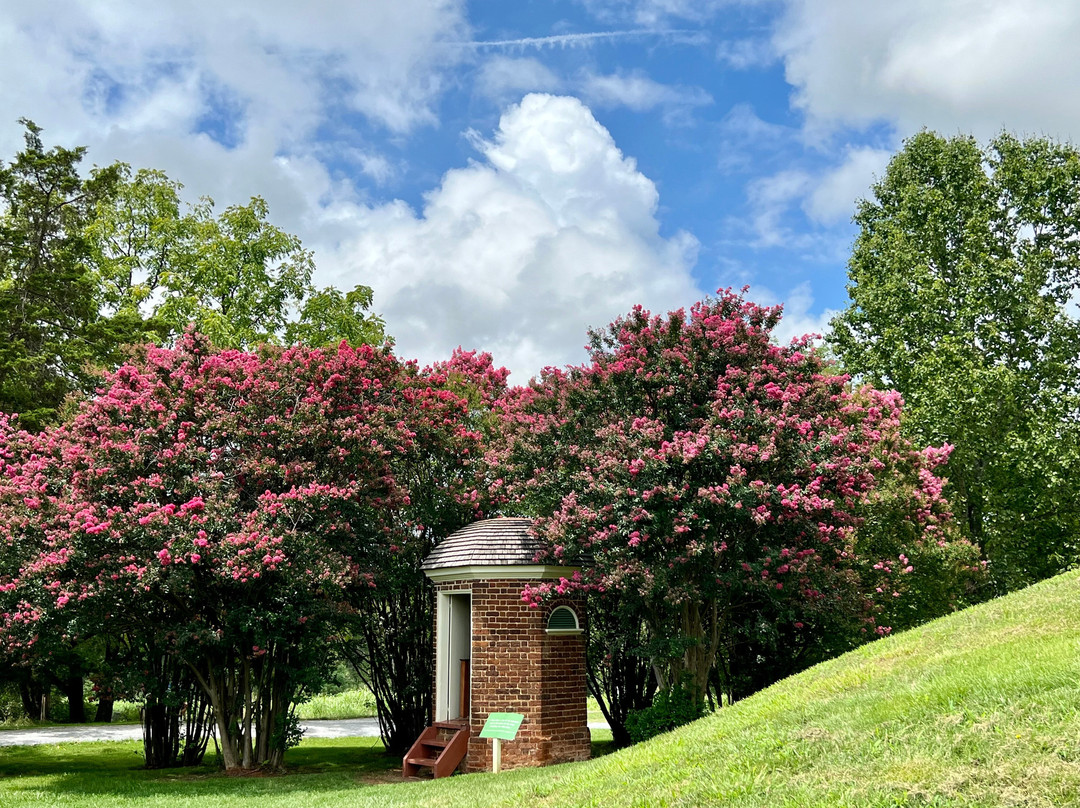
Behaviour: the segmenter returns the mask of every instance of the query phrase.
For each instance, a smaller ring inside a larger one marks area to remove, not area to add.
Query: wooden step
[[[402,773],[405,780],[416,775],[421,767],[431,767],[433,779],[452,775],[467,754],[470,731],[466,722],[440,722],[425,729],[413,744],[403,761]],[[453,734],[449,737],[440,737],[440,731],[444,733],[450,730]]]

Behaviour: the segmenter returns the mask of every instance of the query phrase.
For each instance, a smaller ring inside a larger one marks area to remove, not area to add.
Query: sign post
[[[493,739],[493,773],[501,773],[501,746],[503,740],[514,740],[520,726],[524,719],[524,715],[512,713],[490,713],[478,737]]]

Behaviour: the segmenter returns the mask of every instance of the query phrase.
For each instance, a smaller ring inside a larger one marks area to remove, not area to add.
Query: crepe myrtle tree
[[[1,630],[10,652],[31,654],[42,639],[39,625],[55,625],[72,634],[137,632],[187,670],[211,705],[226,770],[281,764],[286,747],[297,739],[293,707],[320,683],[329,663],[328,646],[341,639],[345,615],[363,612],[377,595],[387,561],[412,539],[401,514],[412,501],[398,458],[421,456],[418,442],[443,429],[467,443],[471,436],[469,402],[396,359],[389,350],[343,344],[336,349],[268,348],[259,353],[213,350],[200,335],[187,334],[176,349],[147,347],[143,361],[120,368],[70,422],[40,440],[55,439],[63,471],[22,467],[38,456],[24,451],[25,433],[5,433],[6,482],[5,539],[20,548],[0,579],[6,602]],[[474,488],[457,492],[459,504],[471,503],[478,496]]]
[[[339,648],[374,695],[383,743],[391,754],[403,755],[433,718],[431,675],[434,665],[434,591],[419,565],[439,540],[488,513],[493,503],[483,452],[499,422],[492,408],[505,392],[507,371],[494,366],[489,354],[457,350],[448,360],[421,369],[411,365],[399,379],[404,414],[413,438],[390,458],[396,481],[408,491],[408,497],[391,511],[383,541],[370,545],[366,565],[372,576],[362,581]]]
[[[0,414],[0,581],[0,609],[6,620],[12,612],[26,619],[26,627],[35,646],[32,651],[9,636],[0,647],[1,662],[9,671],[10,678],[18,682],[27,715],[48,718],[49,694],[53,686],[66,684],[56,679],[71,679],[71,686],[62,689],[69,698],[69,720],[83,721],[83,676],[86,667],[77,636],[55,621],[49,612],[38,614],[29,604],[48,592],[16,590],[15,580],[32,581],[37,573],[65,560],[66,551],[50,545],[49,538],[65,515],[56,505],[56,493],[64,491],[62,442],[50,434],[36,434],[18,429],[17,420]]]
[[[496,461],[504,464],[506,492],[522,510],[538,516],[535,528],[555,563],[587,555],[594,563],[558,582],[525,588],[523,598],[533,604],[571,588],[620,593],[619,602],[636,611],[647,628],[646,648],[663,690],[681,686],[702,700],[715,666],[724,666],[737,627],[762,614],[797,638],[822,626],[857,637],[885,634],[892,628],[878,619],[904,592],[917,544],[952,540],[943,529],[949,514],[934,467],[943,452],[917,452],[899,436],[901,401],[897,394],[865,388],[855,391],[803,339],[781,347],[770,340],[782,311],[758,306],[729,291],[662,318],[639,308],[590,336],[591,364],[565,371],[547,370],[538,382],[504,402],[507,438]],[[912,508],[900,512],[906,530],[888,558],[862,553],[857,538],[864,508],[892,470],[902,465],[912,470]]]

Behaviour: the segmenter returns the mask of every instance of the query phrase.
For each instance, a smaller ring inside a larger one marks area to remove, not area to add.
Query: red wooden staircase
[[[431,767],[434,779],[451,775],[467,754],[470,733],[467,724],[449,721],[436,723],[425,729],[403,759],[403,778],[415,777],[422,767]]]

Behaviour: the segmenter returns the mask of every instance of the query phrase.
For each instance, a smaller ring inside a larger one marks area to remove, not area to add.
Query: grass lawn
[[[297,708],[298,715],[301,720],[322,719],[344,719],[376,716],[376,712],[374,696],[365,687],[326,695],[317,695]]]
[[[287,754],[291,773],[274,777],[228,777],[212,771],[141,771],[137,743],[0,749],[0,805],[9,808],[28,806],[184,806],[305,808],[309,806],[598,806],[709,805],[808,808],[815,806],[986,806],[1080,806],[1080,572],[1073,572],[996,601],[867,646],[798,675],[681,730],[583,764],[456,777],[436,782],[377,784],[388,776],[386,759],[375,752],[371,740],[309,741]]]
[[[390,784],[401,787],[401,759],[387,756],[378,738],[352,738],[344,739],[310,739],[288,752],[288,771],[281,775],[226,776],[214,763],[197,769],[144,770],[140,742],[72,743],[44,746],[0,748],[0,807],[13,808],[24,806],[81,806],[99,808],[128,804],[148,808],[159,806],[212,806],[216,808],[237,808],[251,806],[281,806],[291,808],[331,805],[380,805],[360,797],[374,793],[368,786]],[[610,730],[593,731],[593,756],[598,757],[611,753]]]

